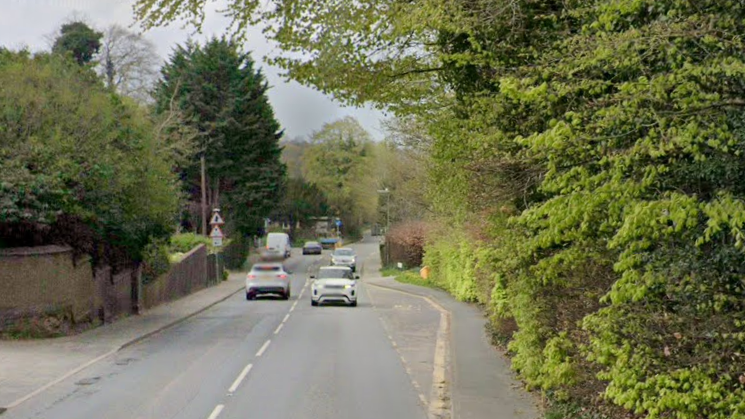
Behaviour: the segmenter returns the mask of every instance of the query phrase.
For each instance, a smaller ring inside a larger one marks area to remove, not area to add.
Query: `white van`
[[[284,259],[290,257],[291,253],[291,245],[289,235],[285,233],[270,233],[267,235],[266,246],[262,255],[264,259],[276,259],[274,258]]]

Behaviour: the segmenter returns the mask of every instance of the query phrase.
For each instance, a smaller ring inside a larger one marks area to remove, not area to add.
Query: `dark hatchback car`
[[[315,241],[310,241],[304,244],[302,251],[303,255],[314,255],[312,254],[318,255],[322,254],[322,252],[323,248],[322,248],[321,244]]]

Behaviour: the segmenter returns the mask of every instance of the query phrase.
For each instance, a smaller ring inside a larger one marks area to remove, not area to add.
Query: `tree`
[[[745,5],[718,0],[546,0],[299,2],[276,0],[265,7],[257,1],[233,1],[226,8],[239,33],[260,19],[270,25],[268,32],[284,51],[275,61],[293,78],[353,103],[370,101],[416,119],[430,137],[427,184],[431,207],[442,224],[425,250],[425,263],[432,267],[433,281],[462,299],[477,301],[488,306],[492,323],[513,354],[512,365],[529,386],[544,390],[553,402],[571,400],[601,412],[572,412],[567,415],[690,419],[742,417],[745,411],[743,340],[743,242],[745,125],[742,112],[745,63],[742,55]],[[140,0],[135,11],[149,25],[157,25],[192,16],[199,26],[206,0]]]
[[[301,162],[302,156],[311,145],[311,143],[302,138],[294,138],[296,139],[285,140],[281,141],[282,149],[282,162],[287,166],[288,176],[291,178],[295,178],[299,179],[302,178],[302,164]]]
[[[313,184],[306,182],[303,178],[288,177],[284,188],[285,192],[280,205],[275,210],[270,218],[274,220],[288,221],[290,228],[291,236],[294,236],[296,224],[299,223],[303,226],[307,226],[312,217],[320,217],[329,215],[330,209],[326,198],[323,192]]]
[[[0,124],[0,235],[10,246],[29,246],[54,243],[66,243],[97,258],[115,248],[127,250],[129,257],[137,257],[150,238],[166,235],[174,228],[180,202],[179,185],[173,170],[181,149],[177,131],[166,121],[153,120],[145,110],[107,91],[90,71],[55,54],[39,54],[33,57],[26,52],[6,52],[0,53]]]
[[[304,178],[323,192],[334,215],[341,217],[348,231],[356,234],[363,224],[374,220],[376,214],[377,202],[376,182],[373,173],[375,163],[373,145],[369,135],[353,117],[348,117],[324,125],[321,130],[312,134],[311,139],[313,145],[302,157]]]
[[[158,78],[159,58],[152,43],[140,35],[132,32],[118,25],[112,25],[105,30],[100,51],[96,57],[97,71],[105,81],[107,87],[123,95],[131,97],[141,101],[151,100],[151,92]]]
[[[263,224],[263,220],[280,201],[285,173],[285,167],[280,160],[281,151],[278,141],[282,134],[266,95],[268,86],[260,70],[255,70],[253,61],[248,53],[239,52],[236,44],[223,39],[212,38],[204,46],[192,43],[177,47],[162,70],[162,77],[156,88],[156,109],[160,114],[173,105],[182,111],[192,127],[199,133],[199,151],[191,165],[181,168],[192,200],[199,201],[200,168],[199,159],[204,158],[209,203],[212,207],[221,206],[231,226],[241,233],[252,234]]]
[[[428,154],[429,145],[433,139],[428,137],[424,128],[411,119],[397,118],[386,122],[387,138],[375,146],[376,166],[375,174],[378,184],[378,189],[388,189],[390,195],[386,196],[381,195],[378,222],[385,223],[389,214],[391,223],[413,220],[421,220],[430,215],[428,195],[428,170],[431,160]]]
[[[74,60],[80,65],[89,64],[99,50],[101,46],[101,41],[103,34],[92,29],[85,23],[81,21],[74,21],[61,26],[60,33],[54,42],[53,48],[53,52],[63,54],[71,54]]]

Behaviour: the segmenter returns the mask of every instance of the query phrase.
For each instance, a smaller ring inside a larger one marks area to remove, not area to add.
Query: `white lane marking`
[[[271,342],[271,340],[267,340],[259,350],[256,354],[255,356],[258,357],[262,356],[270,344]]]
[[[284,323],[289,319],[290,315],[289,312],[288,315],[287,313],[282,321],[282,323]]]
[[[217,405],[211,414],[208,418],[209,419],[216,419],[225,407],[224,405]]]
[[[240,385],[252,368],[252,364],[248,364],[241,372],[231,386],[228,391],[230,393],[234,393]]]
[[[278,327],[275,329],[274,334],[277,335],[280,331],[282,328],[284,324],[285,323],[280,323]]]
[[[303,296],[305,292],[306,288],[303,288],[303,289],[300,294],[298,298],[298,300],[302,299]]]

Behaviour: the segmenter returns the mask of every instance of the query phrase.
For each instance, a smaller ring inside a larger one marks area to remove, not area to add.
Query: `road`
[[[102,418],[113,419],[199,419],[260,418],[264,419],[373,418],[427,418],[426,409],[384,327],[371,304],[370,293],[362,280],[358,307],[335,306],[311,307],[307,277],[323,260],[317,256],[300,256],[296,253],[286,264],[293,271],[291,300],[265,299],[247,302],[243,292],[174,327],[117,353],[4,414],[3,418],[43,418],[66,419]],[[376,245],[369,242],[359,254],[365,256],[373,251]]]

